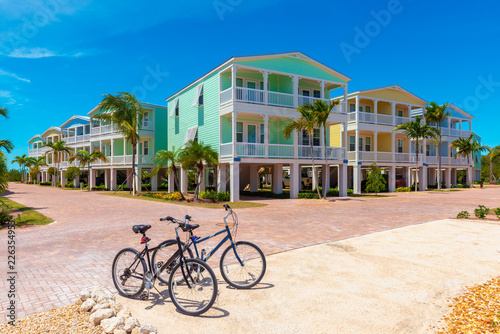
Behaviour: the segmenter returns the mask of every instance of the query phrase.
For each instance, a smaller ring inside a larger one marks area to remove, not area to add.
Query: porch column
[[[88,178],[88,187],[92,190],[96,185],[96,170],[94,168],[90,167],[90,170]]]
[[[322,180],[323,196],[326,197],[326,195],[330,189],[330,165],[328,164],[323,164],[322,167]]]
[[[298,194],[299,190],[301,177],[300,172],[300,165],[297,163],[291,163],[290,166],[290,199],[294,199],[298,198]]]
[[[377,99],[373,99],[374,107],[374,111],[375,119],[377,119],[378,109],[378,101]]]
[[[136,167],[136,175],[135,179],[136,189],[135,187],[137,193],[138,192],[142,191],[142,167]]]
[[[358,123],[359,123],[359,96],[356,96],[355,101],[355,122]]]
[[[395,102],[391,102],[391,109],[392,121],[392,125],[395,126],[396,124],[396,117],[395,119],[396,113],[396,106]]]
[[[342,147],[343,147],[345,151],[345,155],[344,158],[347,159],[347,152],[349,148],[348,135],[348,126],[347,128],[348,123],[346,122],[342,124],[343,130],[343,142]]]
[[[272,189],[273,193],[277,194],[281,194],[283,189],[282,186],[283,180],[282,176],[283,172],[283,165],[281,164],[274,164],[272,167]]]
[[[201,179],[197,181],[200,183],[199,187],[199,191],[205,191],[206,189],[206,167],[204,166],[201,173],[200,178]]]
[[[389,167],[388,180],[388,188],[389,192],[395,192],[396,186],[396,168],[395,166],[391,166]]]
[[[346,115],[348,112],[348,99],[347,84],[343,86],[343,111]],[[347,131],[347,127],[346,126],[345,130],[346,128],[346,132]]]
[[[373,149],[371,150],[375,152],[374,156],[374,161],[377,162],[378,160],[378,131],[373,131],[374,135]]]
[[[114,140],[112,137],[111,142],[110,153],[109,158],[110,164],[113,164],[114,148]]]
[[[339,164],[338,171],[338,179],[339,197],[347,197],[348,179],[348,172],[347,174],[348,167],[347,163],[343,163],[345,164]]]
[[[169,193],[173,193],[175,190],[175,181],[173,176],[173,172],[172,172],[168,174],[168,191]]]
[[[361,194],[361,164],[359,163],[355,163],[357,164],[353,166],[353,190],[354,194]]]
[[[395,132],[391,132],[391,145],[392,161],[395,162],[396,160],[396,134]]]
[[[320,128],[320,139],[321,157],[324,158],[325,158],[326,149],[324,141],[325,141],[324,134],[324,128],[322,125]]]
[[[426,142],[427,144],[427,139],[425,138],[423,139],[422,148],[422,163],[426,163],[426,155],[427,147],[425,146],[427,146]]]
[[[46,172],[42,172],[42,182],[47,182],[47,172],[45,171]]]
[[[412,183],[412,167],[406,167],[406,179],[407,185],[405,186],[410,187],[411,187]]]
[[[269,154],[269,115],[265,115],[263,116],[264,120],[264,137],[265,153],[265,157],[268,158]]]
[[[124,164],[126,161],[127,152],[126,148],[127,150],[126,143],[127,142],[124,138],[123,140],[123,150],[124,148],[123,159],[124,159],[123,162]],[[92,151],[92,145],[90,148],[90,154]]]
[[[445,168],[445,185],[447,189],[451,188],[451,168]]]
[[[41,175],[39,174],[37,174],[36,181],[37,183],[41,183],[40,182]]]
[[[358,163],[360,159],[359,158],[360,153],[359,152],[359,129],[356,129],[355,132],[355,160],[356,164]]]
[[[230,198],[231,202],[236,202],[240,200],[240,178],[239,171],[240,163],[238,162],[234,161],[230,162]]]
[[[457,170],[456,168],[452,168],[451,171],[451,185],[456,185],[457,183]]]
[[[294,158],[297,159],[299,158],[299,146],[298,148],[299,140],[299,135],[297,130],[294,130],[293,132],[293,136],[294,154]]]
[[[218,175],[217,174],[218,180],[218,187],[217,191],[220,192],[225,192],[226,190],[227,170],[227,165],[225,164],[221,164],[219,168]]]
[[[259,166],[255,164],[250,164],[250,191],[252,192],[256,192],[258,191],[259,181],[259,176],[258,174]]]
[[[79,187],[80,179],[80,175],[78,175],[73,181],[73,185],[76,189],[77,188]]]
[[[236,65],[233,64],[231,68],[232,89],[232,100],[235,101],[236,99],[236,83],[237,73],[237,69]]]
[[[235,156],[236,158],[237,135],[236,137],[237,125],[237,112],[233,111],[232,116],[232,155],[233,159]]]
[[[263,71],[261,72],[263,75],[264,93],[264,104],[267,105],[268,103],[268,78],[269,72],[267,71]]]
[[[431,187],[432,186],[436,185],[436,171],[438,171],[434,168],[429,168],[429,178],[428,183]]]
[[[293,81],[293,104],[294,108],[298,108],[298,97],[299,81],[299,77],[297,76],[291,76]]]
[[[117,169],[115,168],[111,168],[110,171],[110,186],[109,188],[114,191],[117,187]]]
[[[188,189],[188,183],[187,170],[184,170],[181,166],[180,171],[180,184],[181,192],[185,194],[187,193]]]
[[[460,119],[458,123],[459,125],[459,137],[462,137],[462,122]]]
[[[427,171],[428,167],[423,166],[419,168],[419,191],[426,191],[427,189]]]
[[[132,187],[132,181],[133,183],[132,176],[132,170],[131,168],[127,168],[126,170],[127,172],[126,187],[129,189],[133,188]]]
[[[323,81],[319,81],[320,85],[320,99],[325,99],[325,82]]]
[[[158,189],[158,182],[160,178],[158,177],[158,173],[156,174],[151,176],[151,191],[157,191]]]

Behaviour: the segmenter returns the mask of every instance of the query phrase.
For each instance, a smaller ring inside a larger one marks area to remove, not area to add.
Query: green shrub
[[[143,183],[141,189],[143,190],[147,189],[151,189],[151,183]]]
[[[221,202],[225,202],[230,201],[230,192],[228,191],[224,191],[217,194],[217,200]]]
[[[500,208],[497,208],[493,210],[494,212],[494,213],[498,216],[496,217],[500,219]]]
[[[394,191],[399,192],[411,192],[411,188],[407,187],[399,187]]]
[[[51,186],[52,184],[50,181],[48,182],[40,182],[39,185],[42,186]]]
[[[160,189],[168,189],[168,183],[164,182],[163,184],[162,182],[159,188]]]
[[[459,219],[467,219],[471,216],[470,215],[468,211],[460,211],[462,212],[458,213],[456,218]]]
[[[67,182],[64,186],[64,187],[69,188],[74,188],[74,183],[70,181],[71,182]]]
[[[12,210],[10,206],[6,205],[7,204],[0,203],[0,224],[3,225],[8,223],[12,221],[12,217],[11,214]]]
[[[131,189],[127,188],[126,184],[121,185],[117,186],[116,190],[119,191],[127,191]]]
[[[170,194],[165,195],[165,197],[164,198],[168,200],[178,200],[182,199],[182,197],[180,193],[179,192],[175,192]]]
[[[245,196],[255,196],[269,198],[284,199],[288,199],[290,198],[290,194],[288,192],[284,192],[281,194],[275,194],[271,192],[263,191],[253,192],[247,191],[243,191],[239,193]]]
[[[205,191],[201,191],[199,194],[199,197],[205,199],[216,200],[221,202],[230,201],[230,195],[229,191],[225,191],[220,193],[218,193],[214,190],[209,190]]]
[[[484,219],[489,212],[491,210],[483,205],[479,205],[479,208],[475,209],[474,212],[476,217],[482,219]]]
[[[455,184],[457,185],[452,185],[452,188],[470,188],[470,186],[466,184]]]
[[[410,187],[411,191],[415,191],[415,185],[413,185]],[[419,186],[417,183],[417,192],[419,190]]]
[[[217,192],[210,190],[206,191],[202,191],[199,193],[199,197],[203,199],[216,200],[217,198]]]
[[[61,182],[57,182],[56,185],[57,187],[61,187]]]
[[[111,190],[104,185],[100,185],[100,186],[93,187],[92,190],[95,191],[107,191]],[[87,187],[86,187],[87,189],[89,188]]]
[[[48,174],[52,176],[55,176],[57,172],[57,169],[54,167],[49,167],[47,171]]]
[[[75,166],[69,166],[66,171],[65,176],[68,180],[68,181],[72,181],[77,178],[80,174],[80,168]]]
[[[301,199],[319,199],[318,194],[313,192],[301,192],[299,193],[298,194],[298,198]]]

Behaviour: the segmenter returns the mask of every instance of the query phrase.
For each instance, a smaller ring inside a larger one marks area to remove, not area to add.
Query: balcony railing
[[[232,101],[242,102],[255,104],[294,108],[294,98],[297,98],[297,107],[308,103],[312,103],[320,98],[285,93],[255,89],[252,88],[236,87],[233,92],[233,88],[226,89],[220,93],[220,99],[221,105],[228,103]],[[336,106],[332,112],[342,113],[342,109],[341,106]],[[329,103],[329,99],[322,99],[327,103]]]
[[[236,143],[236,156],[244,158],[266,158],[266,145],[258,143]],[[267,158],[295,158],[295,147],[292,145],[268,144],[268,149]],[[338,147],[326,147],[327,158],[332,160],[345,159],[345,149]],[[306,145],[297,145],[297,158],[302,159],[311,159],[311,147]],[[220,144],[220,157],[232,157],[233,152],[232,151],[233,145],[230,143]],[[314,157],[318,159],[324,159],[325,155],[325,151],[324,147],[318,146],[313,146]]]
[[[124,156],[109,156],[107,157],[108,161],[106,162],[100,160],[94,163],[93,166],[99,166],[122,165],[131,165],[132,163],[132,155],[126,155]],[[140,155],[135,157],[135,163],[142,164],[147,164],[147,165],[151,164],[151,160],[153,159],[153,155]]]
[[[469,136],[470,136],[471,132],[470,130],[463,130],[451,128],[442,127],[441,130],[441,132],[442,136],[446,136],[459,137],[465,138]]]
[[[362,112],[358,112],[358,118],[359,122],[366,123],[386,125],[397,125],[405,123],[411,121],[411,118],[394,116],[391,115]],[[354,122],[356,119],[356,112],[349,112],[349,122]]]
[[[62,140],[68,143],[68,144],[86,142],[87,141],[90,141],[90,134],[83,134],[85,135],[80,135],[68,137],[62,138]]]

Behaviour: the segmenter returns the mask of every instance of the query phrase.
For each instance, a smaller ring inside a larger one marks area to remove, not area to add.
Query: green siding
[[[341,79],[337,76],[305,60],[292,57],[278,57],[272,58],[254,60],[240,61],[235,63],[245,65],[261,68],[300,75],[321,79],[345,83],[346,81]]]
[[[117,156],[123,156],[124,154],[123,139],[115,139],[114,142],[114,155]]]
[[[283,128],[288,124],[292,122],[292,120],[284,120],[279,122],[279,134],[280,138],[279,139],[279,143],[282,144],[293,145],[293,135],[288,139],[285,138],[283,134]]]
[[[151,152],[154,154],[160,150],[168,150],[168,113],[166,108],[154,108],[154,124],[155,128],[154,143],[154,152]]]

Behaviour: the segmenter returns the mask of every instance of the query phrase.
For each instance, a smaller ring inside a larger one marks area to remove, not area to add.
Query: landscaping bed
[[[23,205],[4,197],[0,197],[0,200],[8,207],[5,213],[11,216],[18,227],[30,225],[46,225],[52,223],[54,220],[46,216],[41,213]],[[0,204],[0,218],[5,209],[1,202]]]

